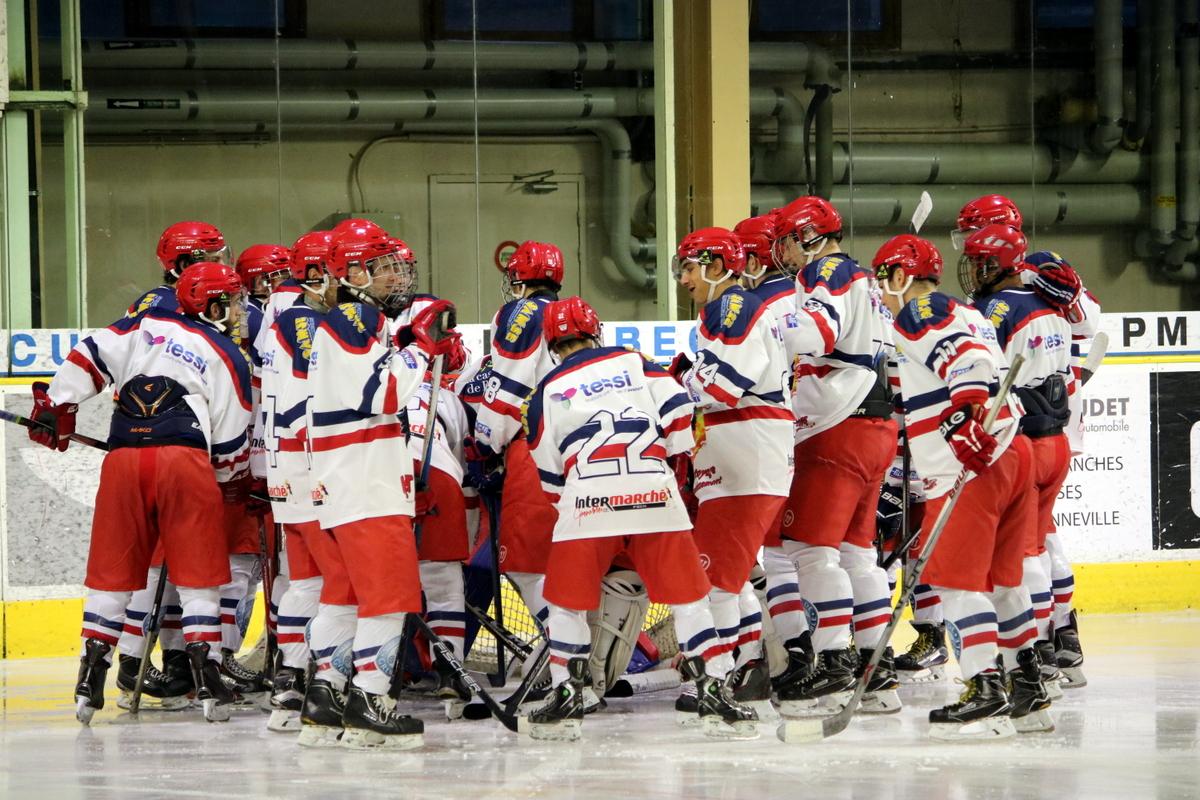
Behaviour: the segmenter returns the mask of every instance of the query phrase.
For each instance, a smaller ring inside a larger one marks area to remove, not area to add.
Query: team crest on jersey
[[[735,292],[729,292],[722,296],[721,300],[722,304],[722,320],[721,324],[722,328],[728,328],[734,323],[740,314],[744,305],[744,300],[742,294]]]
[[[962,646],[962,637],[960,632],[956,625],[950,619],[945,619],[945,625],[956,660],[961,656]]]
[[[536,313],[537,303],[532,300],[527,300],[516,308],[510,317],[506,326],[505,341],[512,343],[516,343]]]
[[[931,303],[931,295],[923,295],[915,300],[918,319],[926,320],[932,318],[934,314]]]
[[[834,258],[827,258],[822,261],[818,274],[821,280],[828,281],[836,270],[839,264],[839,260]]]
[[[298,316],[295,320],[295,330],[296,340],[299,346],[302,358],[308,360],[312,351],[312,343],[311,318],[304,316]]]
[[[366,328],[362,320],[360,310],[356,303],[344,303],[339,306],[341,312],[347,321],[351,323],[356,331],[360,333],[366,333]]]
[[[802,603],[807,627],[810,632],[814,632],[818,629],[819,621],[819,616],[815,605],[807,599],[802,598]]]
[[[1002,300],[994,300],[987,305],[984,314],[991,322],[994,326],[999,327],[1010,310],[1009,304]]]

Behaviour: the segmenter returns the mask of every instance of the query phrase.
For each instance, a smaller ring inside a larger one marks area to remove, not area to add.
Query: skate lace
[[[399,711],[394,700],[386,695],[377,695],[367,694],[368,700],[373,707],[376,713],[385,721],[391,721],[403,718],[405,715]]]
[[[932,653],[935,647],[933,633],[928,630],[922,630],[915,641],[909,654],[916,659],[920,659],[925,657]]]
[[[148,664],[145,673],[145,681],[153,683],[165,683],[169,682],[169,678],[161,671],[152,664]]]
[[[964,680],[960,678],[955,678],[956,682],[963,685],[964,689],[961,693],[957,702],[951,705],[951,708],[959,708],[966,704],[978,691],[976,681],[970,679]]]
[[[252,682],[256,681],[260,678],[259,674],[249,670],[239,663],[235,658],[231,656],[225,659],[225,667],[229,674],[237,679]]]

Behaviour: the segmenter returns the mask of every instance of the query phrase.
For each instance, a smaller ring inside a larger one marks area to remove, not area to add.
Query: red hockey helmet
[[[339,222],[331,229],[331,233],[335,238],[345,233],[350,232],[364,233],[371,230],[383,230],[380,226],[370,220],[362,218],[349,218]]]
[[[241,280],[234,269],[226,265],[214,262],[199,262],[184,269],[176,285],[176,295],[181,308],[187,315],[207,318],[206,313],[212,300],[220,300],[228,306],[236,302],[240,298],[243,286]]]
[[[333,237],[332,231],[318,230],[301,235],[292,246],[290,266],[292,276],[295,280],[303,282],[306,278],[308,267],[314,265],[328,268],[328,264]]]
[[[718,227],[710,227],[693,231],[683,238],[677,248],[673,269],[677,281],[682,273],[685,262],[695,262],[706,268],[717,256],[722,259],[725,269],[734,276],[739,276],[744,272],[746,265],[746,257],[745,250],[736,235],[727,229]],[[717,282],[726,278],[722,277]]]
[[[510,284],[517,285],[530,281],[546,281],[561,287],[564,276],[564,259],[561,250],[552,244],[528,240],[521,244],[508,260],[505,266],[504,272]]]
[[[981,229],[990,224],[1004,224],[1020,230],[1023,222],[1022,216],[1015,203],[1003,195],[993,194],[980,197],[965,204],[959,212],[955,230],[951,232],[951,239],[955,249],[961,250],[964,242],[971,232]]]
[[[943,260],[936,247],[927,240],[911,234],[903,234],[894,237],[883,244],[874,257],[873,266],[883,291],[897,297],[902,297],[914,281],[918,279],[940,283],[943,270]],[[906,276],[904,284],[897,289],[890,288],[889,282],[896,268],[903,268]]]
[[[272,244],[255,244],[242,251],[236,262],[236,270],[248,292],[255,295],[259,277],[264,275],[268,282],[280,272],[290,272],[291,251],[284,246]]]
[[[396,237],[389,237],[389,241],[394,249],[395,254],[402,262],[415,265],[417,260],[410,246],[404,241]]]
[[[543,333],[547,343],[552,348],[560,343],[574,339],[590,339],[598,343],[601,338],[601,323],[593,308],[577,295],[549,303],[543,311]]]
[[[787,257],[787,244],[794,241],[805,257],[805,263],[810,262],[824,246],[828,239],[840,240],[843,223],[839,212],[826,200],[817,196],[803,196],[775,211],[776,223],[776,238],[773,244],[772,251],[775,262],[785,268],[803,266],[794,264]]]
[[[968,235],[963,245],[963,254],[959,261],[959,281],[963,291],[973,298],[985,296],[1003,279],[1018,272],[1025,256],[1027,247],[1026,237],[1017,228],[1000,224],[990,224]]]
[[[757,279],[769,268],[775,265],[772,253],[772,245],[777,236],[777,219],[775,211],[743,220],[734,227],[733,231],[747,255],[755,255],[760,265],[760,270],[755,274],[746,273],[751,279]]]
[[[326,265],[327,272],[345,286],[356,292],[365,292],[380,303],[388,312],[397,312],[408,305],[416,284],[414,262],[405,258],[401,253],[411,254],[411,250],[402,241],[390,236],[382,229],[377,227],[363,232],[355,230],[343,233],[334,240]],[[353,267],[360,267],[370,275],[371,280],[361,284],[352,283],[349,270]]]
[[[178,277],[183,268],[191,264],[202,262],[231,263],[230,251],[221,232],[214,226],[208,223],[196,221],[182,221],[171,225],[161,234],[156,250],[157,257],[165,272]]]

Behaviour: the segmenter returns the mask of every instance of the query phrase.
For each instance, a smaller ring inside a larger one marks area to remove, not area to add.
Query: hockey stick
[[[674,669],[657,669],[646,672],[629,674],[624,675],[613,683],[612,687],[605,693],[605,698],[628,698],[639,694],[655,692],[679,687],[681,683],[680,673]]]
[[[968,479],[973,474],[965,467],[959,474],[931,530],[927,541],[905,576],[903,594],[893,610],[888,624],[857,682],[853,695],[842,710],[831,716],[819,719],[785,720],[777,727],[777,738],[786,743],[816,741],[833,736],[845,730],[853,716],[904,611],[913,598],[916,585],[944,529]],[[982,424],[983,429],[990,433],[1001,410],[1006,404],[1010,390],[1024,361],[1023,355],[1018,354],[1013,360],[997,395]]]
[[[506,713],[515,716],[520,706],[526,699],[537,682],[549,657],[549,641],[544,639],[536,654],[529,663],[525,676],[515,691],[502,702]],[[493,715],[490,705],[483,704],[470,704],[464,708],[464,718],[471,720],[485,719]]]
[[[139,713],[141,696],[143,691],[143,682],[150,663],[152,652],[157,643],[158,635],[161,625],[162,601],[167,580],[167,565],[164,559],[157,582],[152,606],[145,618],[143,627],[144,645],[144,650],[140,660],[136,683],[130,700],[129,713],[135,716]]]
[[[1092,340],[1087,357],[1081,367],[1082,382],[1085,386],[1091,379],[1099,368],[1107,352],[1109,341],[1108,333],[1101,331],[1096,334]]]
[[[261,553],[262,576],[264,596],[264,630],[266,634],[266,663],[263,673],[274,674],[277,642],[273,640],[271,632],[271,607],[276,567],[267,536],[267,527],[265,523],[265,516],[259,516],[257,520]],[[272,526],[272,537],[276,537],[277,526]]]
[[[413,614],[409,615],[413,620],[415,625],[422,631],[429,641],[432,649],[451,669],[456,676],[472,693],[480,698],[497,720],[512,732],[523,732],[522,720],[506,710],[493,696],[479,685],[453,653],[450,647],[438,636],[421,616]]]
[[[523,660],[527,659],[533,652],[531,645],[522,641],[512,632],[500,625],[483,611],[473,605],[467,604],[465,609],[474,616],[481,626],[491,633],[496,640],[512,651]]]
[[[489,543],[491,548],[493,563],[492,579],[493,583],[493,606],[495,613],[495,620],[498,626],[504,627],[503,597],[500,565],[499,524],[499,511],[497,499],[493,494],[480,492],[480,496],[488,514],[489,524]],[[494,687],[503,686],[508,678],[505,661],[504,645],[497,636],[496,643],[496,672],[488,675],[489,683]]]

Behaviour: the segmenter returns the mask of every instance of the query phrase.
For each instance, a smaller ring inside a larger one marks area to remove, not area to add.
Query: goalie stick
[[[893,610],[889,621],[881,636],[880,643],[873,651],[859,678],[853,694],[843,709],[836,714],[819,719],[784,720],[777,728],[777,738],[786,743],[810,742],[832,737],[846,729],[862,698],[878,664],[905,609],[912,600],[916,585],[951,515],[971,472],[964,467],[959,474],[930,532],[928,540],[905,574],[903,593]],[[1006,404],[1010,390],[1024,362],[1023,356],[1019,353],[1013,360],[1002,384],[983,422],[983,429],[990,433],[1001,410]]]

